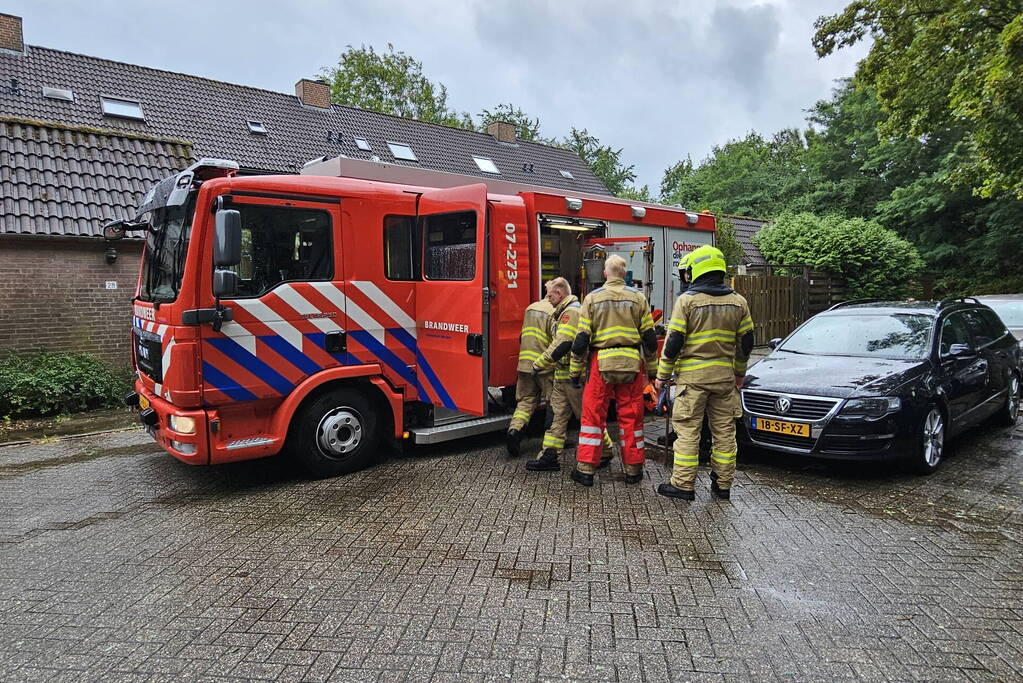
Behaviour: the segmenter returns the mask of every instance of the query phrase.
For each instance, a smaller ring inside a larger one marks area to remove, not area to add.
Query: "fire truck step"
[[[474,435],[497,431],[505,430],[512,419],[510,414],[502,414],[431,427],[410,429],[413,442],[417,444],[432,444]]]

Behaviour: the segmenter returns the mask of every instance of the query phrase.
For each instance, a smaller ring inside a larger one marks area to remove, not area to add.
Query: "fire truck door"
[[[420,197],[417,210],[423,257],[422,279],[416,283],[417,357],[418,379],[426,394],[425,400],[439,406],[476,415],[485,415],[487,345],[484,312],[484,290],[487,285],[486,258],[487,193],[485,184],[425,191]]]
[[[337,227],[342,219],[338,202],[235,197],[228,207],[240,211],[242,227],[242,261],[236,269],[241,283],[236,295],[221,301],[231,312],[231,319],[217,332],[209,325],[202,326],[202,373],[205,404],[220,405],[286,396],[307,377],[329,367],[348,363],[346,350],[344,282]]]

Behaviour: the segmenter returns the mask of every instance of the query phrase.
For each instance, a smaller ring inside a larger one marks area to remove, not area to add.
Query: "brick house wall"
[[[3,236],[0,240],[0,343],[0,358],[15,353],[46,351],[74,351],[91,353],[116,366],[127,366],[130,362],[131,299],[136,285],[143,244],[139,241],[124,241],[117,244],[118,257],[114,265],[107,265],[104,256],[106,246],[102,239]],[[116,282],[117,289],[106,289],[106,282]]]

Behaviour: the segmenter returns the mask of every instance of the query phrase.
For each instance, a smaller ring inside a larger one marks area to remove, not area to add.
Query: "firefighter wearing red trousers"
[[[507,434],[506,446],[509,457],[518,457],[520,453],[522,431],[530,420],[533,412],[540,402],[547,399],[551,390],[553,371],[549,369],[539,373],[535,372],[533,366],[550,344],[550,320],[555,308],[546,297],[531,304],[525,310],[522,328],[520,334],[520,349],[518,363],[518,378],[516,386],[516,406]]]
[[[577,465],[571,476],[579,485],[592,486],[596,468],[600,462],[609,401],[615,399],[622,447],[622,458],[627,484],[639,483],[642,479],[645,458],[643,428],[644,409],[643,390],[647,382],[646,372],[655,372],[657,342],[648,302],[641,292],[624,284],[627,263],[620,256],[612,255],[605,262],[605,285],[591,292],[584,298],[580,312],[578,333],[573,343],[570,370],[572,382],[578,385],[583,369],[588,362],[590,370],[583,396],[583,408],[577,452]]]

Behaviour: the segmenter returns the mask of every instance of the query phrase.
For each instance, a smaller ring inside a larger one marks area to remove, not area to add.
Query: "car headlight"
[[[194,418],[181,416],[171,415],[169,421],[170,430],[182,434],[194,434],[196,426]]]
[[[850,399],[842,409],[840,413],[844,416],[864,416],[870,418],[879,418],[898,411],[901,407],[901,400],[896,397],[871,397],[869,398],[862,398]]]

